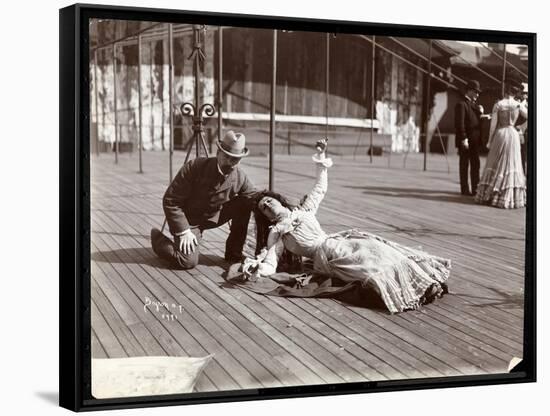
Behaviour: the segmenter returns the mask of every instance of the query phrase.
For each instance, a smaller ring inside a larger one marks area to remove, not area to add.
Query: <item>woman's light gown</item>
[[[519,115],[527,116],[527,109],[521,103],[510,97],[499,101],[494,106],[488,145],[490,149],[487,158],[486,164],[474,200],[479,203],[491,205],[502,208],[520,208],[526,205],[526,181],[521,158],[521,146],[519,133],[514,126]]]
[[[370,287],[378,293],[389,311],[395,313],[418,308],[423,301],[429,288],[433,297],[441,297],[450,273],[450,260],[434,256],[417,249],[406,247],[366,232],[350,230],[328,235],[322,229],[315,215],[322,200],[327,191],[328,181],[327,170],[331,163],[330,158],[323,161],[317,160],[317,180],[313,189],[306,197],[303,203],[291,212],[289,216],[272,227],[268,243],[271,247],[263,260],[263,274],[275,273],[278,260],[284,248],[298,255],[313,259],[314,272],[338,278],[345,282],[359,282],[365,287]]]

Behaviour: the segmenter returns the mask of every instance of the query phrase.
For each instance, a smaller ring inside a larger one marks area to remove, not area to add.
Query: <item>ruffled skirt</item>
[[[417,308],[422,304],[430,302],[437,297],[441,297],[447,288],[446,282],[450,274],[451,264],[450,260],[434,256],[417,249],[409,248],[368,233],[352,230],[331,235],[317,248],[314,260],[314,268],[316,272],[334,276],[346,282],[361,282],[363,286],[375,290],[379,295],[390,312],[395,313]]]
[[[486,204],[502,208],[520,208],[526,206],[526,182],[521,159],[520,143],[518,131],[512,126],[497,129],[490,149],[484,171],[477,189],[475,201],[482,204]]]

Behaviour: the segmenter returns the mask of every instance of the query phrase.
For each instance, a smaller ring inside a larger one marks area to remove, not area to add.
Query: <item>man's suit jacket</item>
[[[171,234],[181,233],[191,226],[199,226],[208,221],[217,222],[220,212],[224,204],[237,196],[252,198],[257,192],[245,173],[237,165],[228,176],[223,176],[218,169],[216,157],[206,158],[202,157],[194,159],[186,163],[178,172],[163,197],[163,208]]]
[[[480,144],[481,136],[480,130],[481,126],[480,118],[481,114],[478,105],[465,97],[455,105],[455,145],[458,149],[462,141],[466,138],[468,139],[471,146],[475,146]]]

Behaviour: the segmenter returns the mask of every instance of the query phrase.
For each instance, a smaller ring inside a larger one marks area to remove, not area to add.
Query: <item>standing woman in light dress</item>
[[[298,206],[292,207],[285,203],[284,198],[269,194],[259,199],[255,212],[257,228],[263,219],[271,226],[262,228],[269,233],[262,241],[261,232],[257,229],[257,251],[261,253],[254,259],[247,259],[243,265],[244,275],[249,275],[253,281],[275,274],[278,266],[288,252],[292,255],[312,259],[314,273],[337,279],[345,283],[358,282],[363,288],[375,292],[391,313],[395,313],[417,308],[421,305],[432,301],[447,292],[447,282],[450,272],[450,260],[434,256],[420,250],[403,246],[372,234],[355,230],[349,230],[327,235],[321,227],[316,217],[317,210],[328,189],[328,170],[332,165],[331,159],[325,156],[327,140],[319,140],[317,144],[317,152],[313,157],[317,172],[315,185]]]
[[[489,152],[484,170],[475,198],[476,202],[502,208],[523,208],[526,204],[526,181],[522,165],[520,136],[514,125],[520,114],[527,118],[527,107],[514,98],[518,88],[507,82],[505,96],[494,105],[488,144]]]

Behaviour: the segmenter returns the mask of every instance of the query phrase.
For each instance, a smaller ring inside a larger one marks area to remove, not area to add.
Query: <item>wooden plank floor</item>
[[[215,355],[197,384],[196,391],[224,390],[312,384],[496,373],[505,372],[512,357],[522,357],[525,210],[503,210],[474,204],[472,199],[458,195],[457,157],[449,157],[450,174],[444,157],[430,154],[427,173],[422,171],[422,155],[409,155],[404,169],[402,156],[393,154],[388,167],[388,158],[376,157],[371,165],[367,158],[335,157],[335,165],[329,172],[329,191],[317,216],[327,233],[356,227],[452,260],[453,267],[449,283],[451,294],[421,309],[391,316],[383,311],[354,307],[329,299],[310,299],[267,297],[229,286],[224,281],[223,249],[228,226],[205,232],[204,247],[198,267],[190,271],[169,270],[150,250],[149,234],[152,227],[160,228],[163,220],[161,199],[168,182],[168,158],[166,152],[148,152],[143,155],[145,174],[138,174],[137,155],[121,155],[116,166],[112,154],[92,158],[92,357],[116,357],[154,355],[183,356]],[[276,191],[298,198],[312,187],[315,170],[308,156],[276,156]],[[242,165],[258,187],[268,187],[267,158],[248,157]],[[175,173],[186,155],[176,151],[174,161]],[[248,236],[247,250],[253,250],[252,236]]]

